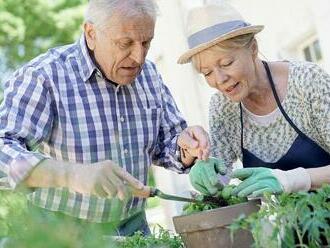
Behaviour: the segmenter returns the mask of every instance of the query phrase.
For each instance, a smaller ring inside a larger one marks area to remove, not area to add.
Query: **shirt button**
[[[126,154],[128,154],[129,150],[128,152],[128,149],[125,149],[124,152]]]
[[[102,73],[97,69],[96,72],[97,76],[102,77]]]
[[[121,123],[122,122],[126,121],[125,120],[125,119],[122,115],[120,118]]]

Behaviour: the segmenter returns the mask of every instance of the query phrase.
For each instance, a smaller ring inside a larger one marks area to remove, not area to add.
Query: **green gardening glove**
[[[226,175],[227,169],[222,160],[215,158],[210,157],[208,160],[198,160],[191,169],[189,175],[190,181],[193,187],[200,192],[205,195],[212,195],[217,193],[219,189],[221,189],[223,185],[219,182],[217,174]]]
[[[257,168],[248,168],[238,169],[233,172],[232,177],[242,180],[240,184],[233,189],[232,195],[236,195],[240,197],[245,197],[250,196],[254,197],[263,195],[263,193],[268,192],[278,194],[283,192],[283,188],[277,177],[273,174],[273,170],[268,168],[261,167]]]

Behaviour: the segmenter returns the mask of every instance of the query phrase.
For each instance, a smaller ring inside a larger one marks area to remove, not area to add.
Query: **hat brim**
[[[241,35],[252,33],[258,33],[263,30],[264,26],[262,25],[254,25],[252,26],[244,27],[233,31],[214,39],[206,43],[204,43],[193,48],[189,50],[180,56],[177,62],[179,64],[185,64],[190,62],[191,61],[191,57],[202,51],[207,49],[213,46],[222,41]]]

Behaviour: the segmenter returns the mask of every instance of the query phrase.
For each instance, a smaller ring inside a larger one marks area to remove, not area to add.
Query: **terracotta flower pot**
[[[203,247],[207,248],[232,247],[238,248],[239,247],[250,247],[253,243],[252,235],[248,231],[240,230],[235,233],[234,238],[232,243],[230,236],[230,231],[228,227],[232,222],[242,214],[248,215],[258,211],[261,203],[259,199],[255,199],[247,202],[230,206],[214,209],[193,214],[173,217],[173,222],[177,233],[181,235],[186,247],[189,248],[199,248]]]

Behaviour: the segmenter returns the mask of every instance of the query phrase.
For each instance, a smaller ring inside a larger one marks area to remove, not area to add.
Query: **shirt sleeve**
[[[158,74],[159,81],[161,85],[161,89],[162,107],[159,133],[158,134],[158,141],[152,158],[153,164],[159,166],[175,171],[179,173],[187,173],[189,170],[181,164],[180,153],[177,144],[177,139],[179,135],[187,126],[187,124],[182,115],[178,109],[176,104],[169,90],[162,80],[161,76]]]
[[[0,189],[8,188],[14,189],[28,176],[32,169],[46,157],[42,154],[36,151],[39,143],[50,133],[52,120],[50,113],[50,95],[46,88],[45,78],[33,68],[25,68],[16,73],[13,78],[8,81],[5,86],[4,97],[0,107]]]
[[[211,152],[211,156],[222,159],[231,173],[233,164],[237,159],[237,157],[231,146],[230,139],[230,135],[226,127],[228,124],[228,120],[226,120],[225,116],[222,112],[223,106],[222,108],[223,103],[221,98],[217,93],[212,96],[209,107],[209,126],[210,134]]]

